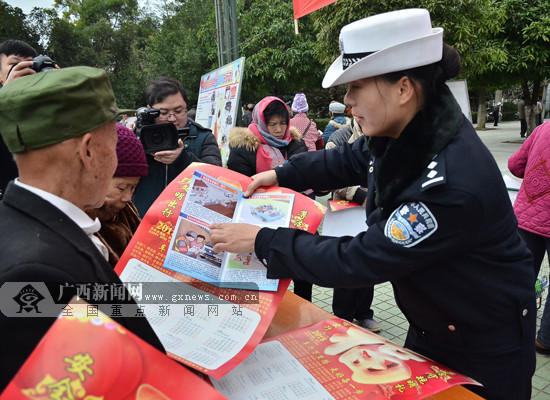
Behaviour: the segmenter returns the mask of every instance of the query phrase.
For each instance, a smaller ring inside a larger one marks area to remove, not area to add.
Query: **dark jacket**
[[[133,198],[133,202],[138,210],[139,214],[143,217],[149,208],[170,182],[174,179],[188,166],[193,162],[201,162],[219,166],[222,166],[221,155],[218,144],[215,137],[210,130],[189,119],[186,126],[190,128],[188,139],[184,140],[184,148],[178,158],[171,164],[167,165],[154,160],[153,156],[147,154],[147,161],[149,168],[148,176],[141,178],[136,188]]]
[[[242,119],[243,127],[248,127],[252,122],[252,112],[249,110],[248,110],[244,112]]]
[[[10,181],[14,179],[18,176],[18,169],[12,155],[9,151],[1,136],[0,137],[0,200],[2,199],[5,189]]]
[[[245,175],[251,176],[257,173],[256,166],[256,153],[260,144],[260,140],[247,128],[234,128],[230,131],[229,140],[230,152],[227,163],[228,168]],[[291,140],[288,146],[282,149],[281,152],[286,160],[295,154],[309,151],[300,134],[296,128],[290,127]]]
[[[45,200],[26,190],[11,183],[8,187],[0,206],[0,286],[6,282],[50,282],[55,287],[68,283],[122,283],[113,269],[100,253],[88,236],[65,214]],[[40,317],[32,310],[27,318],[6,317],[0,313],[0,354],[2,354],[0,369],[0,390],[8,383],[55,320],[55,316],[51,317]],[[123,316],[113,318],[134,333],[160,350],[164,351],[158,338],[145,318]],[[2,307],[13,306],[11,298],[2,297]],[[38,310],[45,306],[46,300],[37,304]]]
[[[349,138],[352,136],[352,126],[348,125],[333,132],[330,136],[326,144],[324,145],[328,148],[337,147],[342,145],[346,143],[348,143]],[[334,143],[334,146],[327,146],[330,142]]]
[[[109,262],[114,269],[139,226],[141,219],[136,208],[131,201],[113,217],[109,219],[104,219],[100,209],[96,213],[88,212],[88,215],[93,219],[97,217],[101,223],[101,229],[96,234],[108,250]]]
[[[429,126],[418,115],[397,140],[376,137],[378,145],[363,138],[335,149],[296,156],[276,171],[279,185],[299,191],[311,187],[316,190],[352,185],[368,187],[366,214],[368,230],[354,237],[335,238],[312,235],[293,229],[261,229],[255,241],[256,255],[267,264],[269,278],[297,278],[327,287],[356,288],[391,280],[394,289],[396,302],[411,324],[406,346],[482,382],[487,398],[526,398],[535,364],[533,341],[536,315],[531,255],[517,233],[517,222],[500,172],[492,156],[469,123],[455,107],[442,106],[430,119]],[[456,103],[447,96],[441,103]]]

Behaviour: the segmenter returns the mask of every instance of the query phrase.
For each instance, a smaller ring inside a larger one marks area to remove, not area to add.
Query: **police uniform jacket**
[[[302,279],[325,287],[354,288],[390,281],[394,289],[396,302],[410,323],[411,329],[428,339],[433,351],[428,356],[481,380],[483,376],[444,356],[445,351],[453,349],[464,354],[501,354],[527,347],[522,353],[527,361],[522,367],[531,376],[534,369],[534,353],[530,353],[534,336],[534,279],[529,252],[517,233],[517,222],[500,172],[491,154],[481,141],[470,123],[465,119],[450,92],[446,90],[430,112],[419,112],[397,140],[386,138],[363,138],[335,149],[295,156],[276,171],[279,185],[299,191],[309,188],[324,190],[353,185],[368,187],[366,231],[354,237],[335,238],[312,235],[299,230],[262,228],[255,240],[255,252],[268,268],[268,278],[285,278]],[[415,343],[408,341],[407,345],[415,348]]]
[[[47,201],[21,187],[17,186],[12,182],[8,186],[3,200],[0,204],[0,286],[7,282],[41,282],[50,283],[54,289],[66,283],[76,283],[91,284],[97,283],[112,284],[121,284],[120,279],[83,230],[64,213]],[[45,316],[40,314],[49,295],[40,293],[46,300],[36,303],[36,309],[21,310],[21,317],[4,316],[8,303],[17,301],[2,290],[0,314],[0,392],[9,382],[39,342],[51,325],[55,322],[56,316]],[[112,318],[163,352],[163,347],[147,320],[143,317],[123,315]],[[52,294],[54,302],[58,299],[57,295]]]

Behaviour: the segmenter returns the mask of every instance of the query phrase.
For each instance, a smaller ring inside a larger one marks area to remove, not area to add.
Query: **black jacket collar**
[[[417,114],[397,139],[371,137],[367,138],[366,143],[370,152],[376,159],[374,173],[376,196],[375,200],[378,207],[384,207],[413,181],[418,178],[433,158],[440,151],[449,143],[459,130],[463,120],[463,114],[458,104],[446,85],[438,97],[432,100],[425,109]]]

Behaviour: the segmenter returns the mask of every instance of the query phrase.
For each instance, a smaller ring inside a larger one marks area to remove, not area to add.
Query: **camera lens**
[[[150,137],[150,143],[156,146],[159,146],[165,143],[166,139],[166,137],[163,132],[153,132]]]

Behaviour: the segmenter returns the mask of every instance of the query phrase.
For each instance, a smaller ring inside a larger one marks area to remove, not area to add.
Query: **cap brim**
[[[322,83],[323,89],[361,79],[381,75],[387,73],[405,70],[434,63],[442,59],[443,39],[443,28],[432,28],[432,34],[393,46],[376,52],[360,60],[345,70],[342,68],[342,56],[340,55],[332,64],[326,73]]]
[[[117,108],[116,116],[118,116],[124,114],[128,114],[135,115],[136,111],[135,109],[119,109]]]

